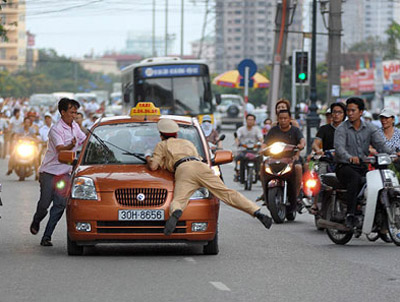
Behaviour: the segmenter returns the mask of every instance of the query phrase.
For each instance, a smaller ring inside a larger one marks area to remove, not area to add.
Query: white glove
[[[145,157],[146,159],[148,155],[149,156],[151,157],[153,152],[151,152],[153,151],[149,149],[145,151]]]

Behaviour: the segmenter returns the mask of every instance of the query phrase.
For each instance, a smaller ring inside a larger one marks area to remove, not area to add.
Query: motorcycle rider
[[[32,126],[32,122],[30,118],[31,117],[25,117],[23,123],[23,127],[18,129],[15,133],[15,140],[16,140],[20,137],[28,137],[34,140],[34,141],[38,143],[39,141],[36,135],[36,129]],[[6,174],[6,175],[10,175],[12,172],[15,166],[16,158],[16,152],[15,147],[10,156],[8,166],[8,170]],[[35,179],[37,180],[38,178],[38,174],[39,160],[37,157],[34,161],[35,175]]]
[[[222,148],[222,142],[217,139],[219,139],[219,135],[217,130],[213,128],[212,120],[210,115],[204,115],[202,119],[201,127],[205,135],[207,142],[214,144],[218,148]]]
[[[318,131],[312,145],[312,149],[315,153],[319,155],[323,155],[324,151],[334,149],[334,134],[337,127],[345,120],[346,116],[346,106],[342,103],[333,103],[330,107],[332,118],[332,123],[321,126]],[[327,162],[320,162],[320,169],[321,173],[327,173]]]
[[[326,150],[334,149],[334,136],[336,128],[345,120],[346,116],[346,107],[343,103],[340,102],[331,104],[330,108],[332,119],[331,123],[321,126],[318,131],[312,145],[312,150],[318,155],[323,155]],[[329,167],[329,163],[325,161],[319,161],[319,174],[324,174],[329,172],[328,165]],[[317,201],[318,203],[318,198],[315,198],[312,206],[311,207],[311,212],[316,215],[318,211]]]
[[[293,172],[288,180],[288,187],[289,185],[288,193],[289,198],[292,202],[291,211],[295,211],[297,206],[296,199],[300,192],[302,176],[302,168],[300,160],[300,152],[305,146],[305,140],[303,135],[299,128],[296,127],[291,124],[291,115],[290,111],[286,110],[280,110],[278,113],[278,125],[273,127],[268,133],[265,139],[264,145],[268,146],[275,142],[282,142],[288,144],[295,145],[299,150],[294,156],[295,160],[294,166],[295,168]],[[262,179],[262,183],[264,184],[268,183],[269,179]],[[264,178],[265,177],[264,173],[261,173],[261,177]],[[267,188],[263,186],[264,194]]]
[[[256,116],[252,114],[247,114],[246,119],[246,125],[241,127],[236,131],[237,135],[235,138],[235,144],[239,147],[243,144],[250,143],[248,142],[255,143],[259,142],[262,143],[263,141],[263,135],[261,130],[256,124]],[[239,151],[235,158],[235,169],[234,167],[235,172],[234,181],[237,182],[239,178],[238,160],[239,162],[245,158],[245,152]]]
[[[366,164],[361,160],[369,155],[369,146],[372,145],[377,151],[390,154],[393,151],[386,145],[384,140],[375,126],[370,123],[361,120],[365,106],[363,100],[357,97],[350,97],[346,102],[347,106],[346,111],[348,119],[344,122],[336,129],[334,137],[335,157],[337,163],[336,172],[337,179],[347,188],[346,199],[348,207],[345,223],[348,228],[354,228],[355,224],[355,215],[357,203],[357,195],[363,186],[362,177],[365,176],[368,169]]]

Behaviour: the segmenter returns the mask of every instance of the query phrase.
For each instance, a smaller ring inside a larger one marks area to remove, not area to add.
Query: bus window
[[[205,102],[205,95],[206,94],[205,87],[205,77],[182,77],[178,78],[173,78],[173,88],[175,103],[175,113],[178,114],[189,114],[189,115],[201,113],[211,113],[211,102]]]
[[[144,101],[149,101],[153,102],[155,106],[160,108],[162,110],[171,110],[173,101],[172,84],[172,79],[168,78],[155,78],[153,79],[145,79],[147,80],[140,79],[137,81],[137,85],[136,96],[137,102]],[[165,113],[170,113],[169,111]]]

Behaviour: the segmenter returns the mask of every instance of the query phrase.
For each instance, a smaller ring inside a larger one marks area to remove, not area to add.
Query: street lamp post
[[[313,0],[313,4],[312,9],[313,13],[312,18],[312,34],[311,57],[311,63],[310,86],[310,99],[311,103],[309,109],[309,113],[307,116],[307,153],[310,153],[311,151],[312,138],[314,138],[320,123],[320,119],[317,113],[317,107],[316,102],[317,98],[316,83],[316,33],[317,1]]]

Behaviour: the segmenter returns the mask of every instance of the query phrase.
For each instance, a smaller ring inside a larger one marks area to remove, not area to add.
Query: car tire
[[[84,249],[84,247],[82,246],[77,245],[77,243],[76,242],[71,240],[67,234],[67,251],[69,256],[79,256],[83,255]]]
[[[216,255],[219,253],[218,236],[218,228],[217,228],[215,236],[213,240],[209,241],[208,242],[203,248],[203,253],[206,255]]]

